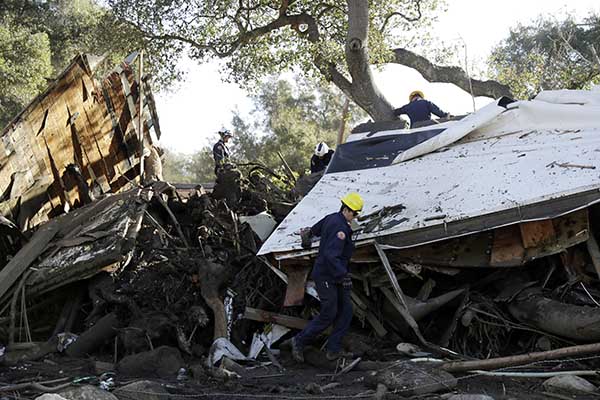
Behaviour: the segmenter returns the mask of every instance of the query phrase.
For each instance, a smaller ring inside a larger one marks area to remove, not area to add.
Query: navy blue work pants
[[[350,293],[350,289],[344,289],[341,283],[337,284],[327,281],[315,280],[316,288],[320,301],[320,313],[313,319],[309,323],[295,338],[297,343],[302,347],[310,343],[320,334],[333,324],[333,330],[328,339],[327,346],[327,350],[331,352],[337,352],[341,350],[341,341],[349,329],[353,315],[353,311]]]

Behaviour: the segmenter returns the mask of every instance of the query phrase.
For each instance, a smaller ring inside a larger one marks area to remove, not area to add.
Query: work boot
[[[326,353],[326,359],[330,361],[334,361],[341,358],[352,358],[354,357],[353,353],[349,352],[340,351],[334,352],[328,350]]]
[[[294,336],[291,340],[292,354],[293,359],[297,362],[300,363],[304,363],[304,360],[303,349],[297,341],[295,337]]]

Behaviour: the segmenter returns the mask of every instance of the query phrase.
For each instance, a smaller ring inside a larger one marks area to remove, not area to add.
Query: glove
[[[344,277],[344,278],[342,281],[342,285],[345,291],[346,290],[351,290],[352,288],[352,281],[350,276],[348,275]]]
[[[312,244],[312,236],[310,228],[306,228],[302,230],[300,234],[301,238],[301,246],[305,249],[310,249]]]

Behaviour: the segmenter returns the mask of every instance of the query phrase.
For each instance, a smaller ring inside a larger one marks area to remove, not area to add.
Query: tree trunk
[[[388,102],[375,85],[369,63],[368,48],[369,10],[368,0],[348,0],[348,32],[345,51],[348,68],[350,74],[352,78],[351,95],[352,99],[372,117],[374,121],[394,120],[393,109],[390,103]]]

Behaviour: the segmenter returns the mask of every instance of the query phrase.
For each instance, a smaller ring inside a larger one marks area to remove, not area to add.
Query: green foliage
[[[0,125],[3,126],[13,118],[27,102],[46,86],[45,78],[51,74],[50,54],[51,55],[48,37],[42,33],[34,33],[25,27],[20,26],[4,17],[0,24]]]
[[[257,90],[263,78],[288,71],[297,72],[301,70],[305,77],[323,77],[319,64],[332,63],[342,71],[346,68],[344,61],[347,30],[347,0],[334,0],[326,2],[307,0],[252,0],[242,2],[235,0],[196,1],[180,0],[107,0],[115,15],[133,26],[153,44],[157,59],[164,60],[179,59],[185,52],[193,59],[203,62],[214,57],[223,57],[226,61],[224,69],[229,80]],[[370,16],[369,54],[372,62],[381,62],[391,59],[390,48],[417,43],[424,37],[432,19],[432,12],[438,5],[438,0],[370,0]],[[408,21],[419,16],[418,21]],[[286,19],[292,15],[296,20]],[[406,17],[399,16],[398,11]]]
[[[600,82],[600,60],[597,55],[600,51],[600,15],[591,15],[582,22],[577,22],[571,15],[562,21],[554,19],[539,18],[536,22],[530,25],[519,25],[512,29],[508,38],[495,47],[489,61],[490,73],[496,80],[509,85],[513,93],[519,98],[528,98],[542,90],[559,89],[577,89],[588,88],[591,84]]]
[[[338,90],[330,86],[318,86],[307,81],[299,79],[293,84],[287,81],[271,79],[265,82],[253,97],[254,109],[247,122],[239,113],[235,111],[232,120],[232,131],[235,135],[232,146],[232,158],[238,163],[259,163],[280,174],[284,174],[281,160],[276,153],[280,152],[293,171],[298,175],[308,172],[310,160],[316,144],[323,140],[334,149],[345,97]],[[177,182],[209,182],[214,180],[214,163],[210,146],[193,155],[167,153],[164,171],[165,179]],[[347,122],[351,126],[366,116],[358,107],[350,105]],[[218,137],[214,135],[213,142],[217,141]]]
[[[0,4],[0,126],[4,126],[35,96],[46,87],[46,78],[53,78],[63,70],[78,53],[87,53],[107,56],[107,65],[112,66],[123,59],[131,50],[140,46],[141,37],[131,30],[126,29],[105,9],[100,7],[92,0],[50,0],[44,1],[22,0],[2,0]]]
[[[234,155],[240,162],[259,162],[275,171],[282,171],[282,163],[277,153],[281,153],[292,170],[299,175],[308,170],[310,158],[317,143],[324,140],[332,149],[335,145],[345,97],[337,90],[329,86],[317,86],[301,79],[294,85],[284,80],[271,80],[264,83],[259,92],[253,97],[255,108],[252,114],[252,122],[246,123],[238,114],[233,118],[234,131],[238,138],[235,142]],[[365,118],[356,106],[351,106],[349,113],[348,123],[354,124],[358,118]]]
[[[163,174],[166,181],[177,183],[206,183],[214,181],[214,163],[210,149],[205,149],[193,154],[187,154],[174,151],[169,149],[165,149],[163,169]]]

